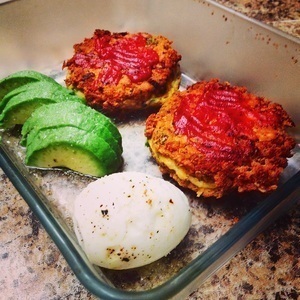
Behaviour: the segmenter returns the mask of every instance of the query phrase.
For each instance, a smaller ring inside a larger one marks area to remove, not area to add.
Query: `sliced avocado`
[[[75,127],[86,131],[95,133],[107,141],[116,152],[118,154],[122,154],[122,140],[121,135],[117,128],[110,119],[97,111],[83,104],[69,101],[67,102],[56,103],[41,107],[34,111],[32,114],[24,124],[22,128],[22,134],[21,145],[25,146],[31,143],[32,138],[37,134],[40,129],[59,128],[57,127],[70,126]]]
[[[107,143],[110,147],[118,156],[122,155],[123,150],[122,149],[122,148],[112,136],[110,132],[104,127],[101,130],[97,131],[91,131],[89,132],[84,130],[77,127],[66,125],[61,125],[58,127],[49,127],[40,129],[36,131],[37,130],[30,131],[30,132],[27,137],[27,143],[25,144],[21,143],[21,145],[25,147],[29,147],[32,143],[36,141],[36,136],[38,136],[40,132],[46,130],[51,130],[49,129],[55,130],[59,128],[61,129],[66,128],[76,128],[86,132],[88,134],[90,133],[96,136]]]
[[[25,86],[22,87],[23,91],[19,93],[17,93],[9,99],[0,115],[0,127],[6,128],[10,128],[17,124],[23,124],[26,120],[36,108],[44,104],[63,101],[74,101],[78,102],[83,103],[84,100],[74,95],[69,93],[66,88],[63,87],[58,84],[53,84],[45,81],[31,83],[25,90]]]
[[[27,136],[32,130],[37,131],[43,128],[48,128],[59,127],[63,125],[70,125],[75,124],[74,126],[81,123],[81,118],[86,117],[83,114],[87,107],[86,105],[79,103],[71,101],[66,101],[64,102],[54,103],[49,106],[45,106],[41,107],[34,111],[28,120],[24,124],[22,128],[22,145],[26,140]]]
[[[31,70],[23,70],[25,71],[20,71],[12,74],[0,80],[0,108],[2,105],[2,100],[5,95],[10,92],[19,87],[27,84],[32,82],[43,81],[55,82],[55,80],[50,77],[47,76],[38,72]]]
[[[22,125],[26,121],[33,111],[41,106],[46,104],[53,103],[53,100],[49,99],[38,98],[34,98],[27,101],[20,102],[15,105],[11,106],[0,115],[0,127],[7,129],[10,128],[14,127],[16,125]]]
[[[60,127],[60,128],[40,130],[26,149],[26,154],[25,161],[26,165],[44,168],[63,167],[88,175],[99,177],[112,173],[118,170],[122,163],[122,157],[114,152],[108,143],[107,143],[93,132],[89,132],[73,127]]]
[[[42,93],[48,96],[52,96],[54,95],[60,97],[60,98],[64,97],[70,97],[70,100],[74,100],[78,102],[78,101],[84,103],[84,99],[77,96],[76,96],[74,92],[61,85],[52,79],[51,81],[39,81],[33,82],[20,86],[17,88],[6,94],[2,100],[6,99],[9,100],[15,96],[21,93],[25,93],[28,95],[32,95],[36,96],[38,93]]]
[[[36,109],[24,124],[22,128],[22,141],[26,139],[28,134],[32,131],[37,131],[44,128],[50,128],[59,127],[63,125],[80,125],[81,118],[86,117],[83,114],[87,107],[86,105],[79,103],[71,101],[65,101],[67,102],[54,103],[50,105],[44,106]]]
[[[9,100],[15,96],[21,93],[27,92],[28,93],[30,92],[35,94],[42,89],[44,89],[46,84],[48,92],[52,87],[54,92],[57,88],[64,95],[68,94],[68,97],[71,97],[70,101],[76,97],[76,101],[78,101],[77,97],[78,98],[80,98],[82,103],[83,102],[84,102],[83,98],[76,96],[74,92],[61,85],[53,79],[49,77],[46,77],[50,79],[43,82],[38,81],[32,82],[17,87],[9,92],[5,95],[4,96],[0,102],[0,112],[2,111]]]

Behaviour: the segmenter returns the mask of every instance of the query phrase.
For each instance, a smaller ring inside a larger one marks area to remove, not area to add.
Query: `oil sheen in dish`
[[[108,175],[91,183],[78,195],[75,201],[73,221],[76,235],[80,244],[91,262],[96,265],[111,269],[130,269],[148,264],[166,255],[180,243],[187,233],[191,224],[191,213],[188,200],[184,193],[172,184],[162,179],[138,172],[125,172]]]

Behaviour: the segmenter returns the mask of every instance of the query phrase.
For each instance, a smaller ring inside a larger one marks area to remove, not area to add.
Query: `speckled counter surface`
[[[215,1],[244,14],[250,17],[281,30],[294,36],[300,38],[300,2],[296,0],[279,1],[265,0],[217,0]]]
[[[17,299],[95,299],[79,282],[50,238],[6,176],[0,169],[0,279],[0,300]],[[300,203],[286,215],[276,222],[266,231],[253,241],[242,251],[223,267],[202,286],[189,296],[188,300],[209,299],[300,299]],[[218,0],[218,2],[275,27],[296,37],[300,37],[300,4],[298,0],[288,1],[250,1],[245,0],[233,1]]]

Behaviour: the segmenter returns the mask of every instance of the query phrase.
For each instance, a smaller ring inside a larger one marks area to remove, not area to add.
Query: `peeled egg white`
[[[187,233],[191,224],[191,214],[188,199],[178,188],[165,180],[141,173],[135,172],[122,172],[103,177],[89,184],[78,196],[75,201],[73,222],[76,235],[81,246],[92,263],[110,269],[127,269],[146,265],[166,255],[177,246]]]

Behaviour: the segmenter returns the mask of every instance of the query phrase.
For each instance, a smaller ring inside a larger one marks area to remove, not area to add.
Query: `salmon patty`
[[[174,92],[178,90],[180,82],[180,68],[179,63],[181,56],[172,47],[172,42],[165,37],[152,35],[144,32],[134,33],[123,32],[119,33],[111,33],[110,31],[96,29],[92,38],[85,38],[83,42],[74,45],[74,55],[63,63],[63,68],[67,69],[66,85],[84,95],[88,105],[94,108],[110,114],[125,113],[140,110],[151,107],[160,107]]]
[[[183,187],[193,190],[199,196],[220,198],[226,193],[232,190],[236,190],[240,192],[258,190],[262,192],[268,192],[277,188],[279,177],[282,171],[287,166],[287,158],[292,156],[291,151],[295,146],[294,138],[287,134],[286,129],[295,125],[280,104],[271,103],[268,99],[251,94],[243,87],[232,86],[227,82],[222,83],[216,79],[195,83],[184,91],[179,91],[167,102],[162,106],[158,113],[152,114],[147,118],[145,132],[152,155],[159,165],[162,173],[168,174]]]

